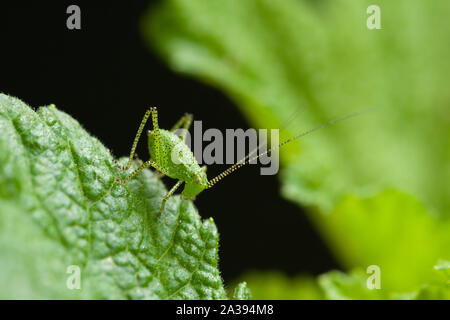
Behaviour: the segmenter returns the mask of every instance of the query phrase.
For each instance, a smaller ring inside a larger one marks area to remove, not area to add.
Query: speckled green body
[[[208,181],[206,173],[204,171],[197,162],[190,148],[181,140],[179,136],[172,132],[164,129],[159,129],[160,141],[161,142],[160,159],[156,156],[155,141],[153,131],[148,131],[148,145],[150,156],[157,164],[161,168],[161,172],[171,178],[185,182],[185,186],[182,195],[188,199],[193,199],[197,194],[206,189]]]

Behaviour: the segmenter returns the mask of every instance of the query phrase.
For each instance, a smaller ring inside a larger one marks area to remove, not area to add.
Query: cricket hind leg
[[[177,129],[182,128],[183,130],[180,136],[180,138],[183,142],[184,141],[187,133],[192,123],[193,119],[193,115],[188,113],[187,113],[181,117],[170,130],[171,132],[175,132]]]
[[[125,171],[130,168],[135,154],[137,145],[144,128],[150,115],[152,115],[153,128],[154,128],[153,132],[155,139],[155,145],[156,153],[155,151],[156,158],[156,162],[160,164],[161,156],[161,144],[159,130],[157,115],[157,107],[150,107],[146,112],[142,120],[133,143],[128,161],[125,167],[120,166],[116,161],[116,167],[121,170]]]
[[[160,210],[157,216],[157,218],[158,220],[164,210],[165,206],[165,205],[167,201],[181,185],[184,182],[182,181],[181,180],[176,183],[164,197],[162,201]]]

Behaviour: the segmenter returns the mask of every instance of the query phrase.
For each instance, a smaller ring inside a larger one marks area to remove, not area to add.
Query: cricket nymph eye
[[[197,176],[196,178],[196,182],[197,184],[201,184],[202,181],[200,176]]]

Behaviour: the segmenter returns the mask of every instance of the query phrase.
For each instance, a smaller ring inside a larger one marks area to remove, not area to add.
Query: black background
[[[0,76],[0,92],[18,97],[31,106],[36,107],[53,103],[60,109],[70,114],[82,124],[88,132],[97,137],[118,156],[128,155],[131,144],[142,116],[148,106],[159,107],[160,128],[169,128],[185,112],[193,113],[195,118],[203,121],[203,129],[248,128],[249,125],[232,102],[220,91],[190,78],[173,73],[146,45],[139,31],[139,18],[152,1],[90,2],[72,1],[15,3],[10,2],[0,4],[0,56],[2,61]],[[220,234],[220,268],[225,281],[230,281],[248,269],[268,270],[277,269],[292,275],[304,272],[318,274],[339,267],[300,208],[280,197],[278,176],[260,176],[258,166],[247,166],[200,195],[195,202],[203,218],[213,216]],[[72,3],[81,7],[81,30],[67,30],[66,25],[66,7]],[[223,170],[223,166],[215,165],[208,168],[208,176],[212,177]],[[141,159],[147,159],[146,142],[141,141],[138,151]],[[165,180],[170,187],[175,181]]]

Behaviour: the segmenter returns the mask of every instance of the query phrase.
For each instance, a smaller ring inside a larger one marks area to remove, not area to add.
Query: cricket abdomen
[[[163,173],[171,178],[186,182],[191,180],[201,169],[189,147],[175,134],[167,130],[159,129],[160,141],[160,155],[159,160],[156,154],[155,143],[155,138],[152,131],[148,131],[148,144],[151,160],[155,161],[161,169]]]

